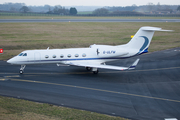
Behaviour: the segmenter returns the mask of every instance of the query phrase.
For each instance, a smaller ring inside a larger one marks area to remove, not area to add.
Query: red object
[[[3,53],[3,49],[0,49],[0,53]]]

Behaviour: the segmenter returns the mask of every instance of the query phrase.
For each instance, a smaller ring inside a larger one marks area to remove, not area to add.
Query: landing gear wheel
[[[27,65],[21,65],[21,67],[19,73],[22,74],[23,74],[24,70],[26,66]]]
[[[91,71],[93,69],[90,67],[86,67],[87,72],[88,71]]]
[[[97,70],[98,71],[93,71],[94,74],[98,74],[99,71]]]
[[[23,74],[23,70],[20,70],[19,73],[22,74]]]

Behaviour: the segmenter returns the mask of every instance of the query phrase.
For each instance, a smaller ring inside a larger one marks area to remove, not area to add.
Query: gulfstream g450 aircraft
[[[48,49],[50,48],[43,50],[27,50],[14,57],[7,61],[7,62],[12,64],[21,65],[20,72],[20,74],[23,74],[24,69],[26,65],[31,64],[47,64],[54,63],[58,65],[56,66],[61,66],[62,64],[76,66],[80,66],[84,67],[88,70],[90,70],[95,74],[99,73],[98,72],[98,68],[110,69],[117,70],[130,70],[135,68],[139,61],[139,59],[136,60],[131,66],[127,67],[123,67],[107,65],[104,63],[111,61],[127,58],[143,54],[148,52],[148,48],[152,39],[153,35],[155,31],[172,31],[170,30],[162,30],[161,28],[153,27],[141,27],[138,31],[134,36],[127,44],[114,46],[106,45],[92,45],[88,48],[81,48],[61,49]]]

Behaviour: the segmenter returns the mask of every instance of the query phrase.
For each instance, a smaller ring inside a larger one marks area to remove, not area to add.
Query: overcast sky
[[[56,5],[67,6],[130,6],[134,4],[138,5],[136,6],[143,5],[147,5],[149,3],[157,4],[158,2],[162,5],[166,4],[167,5],[180,5],[180,0],[0,0],[0,4],[11,2],[14,3],[25,3],[27,6],[32,5],[40,6],[41,5],[45,5],[47,4],[52,6]]]

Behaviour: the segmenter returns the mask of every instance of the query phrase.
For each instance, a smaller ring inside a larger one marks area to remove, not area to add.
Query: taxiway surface
[[[7,64],[5,61],[0,61],[0,95],[8,96],[35,101],[48,103],[57,105],[64,106],[86,110],[112,115],[133,119],[142,120],[158,120],[168,118],[175,118],[180,119],[180,48],[173,49],[150,53],[139,56],[140,61],[135,70],[129,71],[113,71],[100,69],[99,75],[95,75],[87,71],[82,67],[58,67],[54,64],[42,65],[31,65],[27,66],[23,75],[18,74],[20,66],[15,66]],[[109,63],[110,65],[125,66],[130,66],[137,57],[131,58]]]
[[[180,19],[0,19],[0,23],[23,23],[32,22],[30,23],[39,22],[180,22]]]

